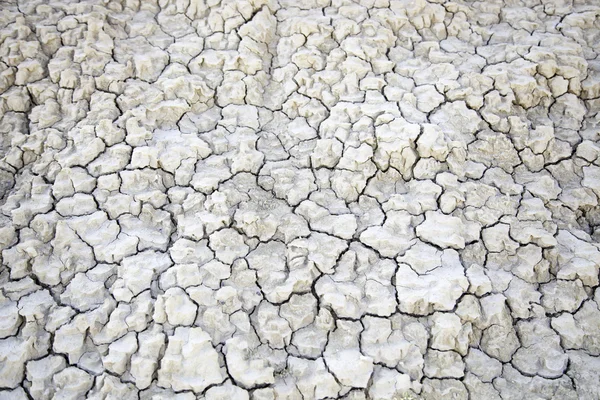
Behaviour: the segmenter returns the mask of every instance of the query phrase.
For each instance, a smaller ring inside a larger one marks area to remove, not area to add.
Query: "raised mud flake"
[[[263,360],[257,359],[253,357],[252,352],[251,341],[243,337],[238,336],[230,339],[226,342],[224,350],[226,360],[229,372],[236,382],[246,388],[250,389],[255,387],[273,383],[274,382],[273,369]]]
[[[461,295],[468,289],[469,283],[457,252],[453,250],[444,250],[442,257],[441,266],[423,274],[416,273],[409,264],[399,264],[395,279],[399,310],[410,314],[427,315],[437,311],[448,311],[453,309]]]
[[[373,358],[362,355],[358,347],[360,326],[357,322],[343,321],[338,321],[336,329],[332,333],[328,344],[324,353],[324,359],[328,368],[343,386],[366,388],[373,371]],[[351,369],[346,368],[349,363],[355,366]]]
[[[218,354],[212,346],[210,336],[200,328],[188,328],[178,327],[172,336],[168,337],[168,344],[158,372],[158,385],[168,387],[176,391],[189,390],[200,393],[211,385],[221,383],[224,379],[218,360]]]

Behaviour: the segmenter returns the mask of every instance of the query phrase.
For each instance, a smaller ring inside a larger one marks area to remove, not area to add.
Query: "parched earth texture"
[[[0,0],[0,399],[236,399],[342,399],[596,400],[600,399],[600,2],[596,0],[81,0]]]

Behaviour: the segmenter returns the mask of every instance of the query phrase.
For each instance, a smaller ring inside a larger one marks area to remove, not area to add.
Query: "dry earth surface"
[[[1,0],[0,5],[0,399],[453,399],[596,400],[600,398],[600,207],[600,3],[596,0],[415,1],[411,0]]]

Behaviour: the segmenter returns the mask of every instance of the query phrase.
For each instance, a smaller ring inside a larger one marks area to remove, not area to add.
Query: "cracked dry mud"
[[[1,0],[0,7],[0,399],[451,399],[598,400],[600,396],[600,157],[600,3],[596,0],[356,0]]]

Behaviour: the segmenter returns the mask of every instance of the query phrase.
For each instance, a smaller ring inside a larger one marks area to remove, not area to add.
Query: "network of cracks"
[[[0,399],[254,399],[333,399],[596,400],[600,398],[600,229],[600,4],[595,0],[47,0],[2,0],[0,8]]]

